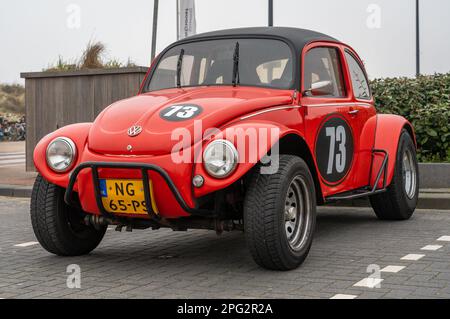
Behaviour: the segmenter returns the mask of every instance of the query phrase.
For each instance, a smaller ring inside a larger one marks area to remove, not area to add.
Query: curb
[[[422,189],[419,195],[419,200],[417,208],[422,209],[450,210],[450,189]],[[23,198],[31,198],[32,186],[0,185],[0,196]],[[370,207],[370,203],[366,197],[361,199],[342,201],[327,205],[327,206],[342,207]]]
[[[450,163],[419,163],[419,173],[420,187],[421,189],[430,188],[438,189],[439,188],[450,188]]]
[[[32,187],[30,186],[8,185],[0,185],[0,196],[12,197],[21,198],[30,198],[31,196],[32,191]]]
[[[450,192],[440,192],[437,190],[436,192],[432,192],[428,189],[419,193],[419,199],[417,207],[419,209],[449,210],[450,210]],[[327,206],[344,207],[370,207],[369,199],[365,198],[360,198],[362,199],[349,200],[337,202]]]

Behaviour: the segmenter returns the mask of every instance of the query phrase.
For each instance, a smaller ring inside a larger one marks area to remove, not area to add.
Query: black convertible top
[[[249,28],[238,28],[216,31],[204,33],[192,36],[176,42],[178,44],[198,40],[222,38],[249,37],[272,38],[277,38],[289,43],[295,50],[297,54],[300,54],[305,46],[311,42],[322,41],[341,42],[334,38],[318,32],[304,29],[288,27],[253,27]]]
[[[192,42],[207,40],[225,39],[230,38],[251,38],[274,39],[283,41],[289,45],[293,51],[294,56],[293,63],[294,80],[291,89],[298,89],[300,86],[300,69],[301,59],[300,57],[304,47],[310,43],[319,41],[341,43],[341,42],[330,36],[314,31],[304,29],[288,27],[253,27],[249,28],[238,28],[209,32],[196,35],[177,41],[166,48],[159,56],[157,64],[167,51],[176,46]],[[154,67],[147,79],[145,87],[148,87],[155,69]]]

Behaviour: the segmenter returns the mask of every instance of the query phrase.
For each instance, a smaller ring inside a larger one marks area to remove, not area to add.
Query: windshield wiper
[[[177,88],[181,88],[181,77],[182,65],[184,53],[184,49],[181,49],[180,54],[178,58],[176,74]]]
[[[237,87],[235,86],[240,83],[239,74],[239,42],[236,42],[233,58],[233,76],[232,81],[233,87]]]

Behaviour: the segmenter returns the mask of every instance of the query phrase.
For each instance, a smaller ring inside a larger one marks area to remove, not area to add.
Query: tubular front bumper
[[[145,201],[148,214],[151,219],[158,221],[161,217],[154,212],[151,203],[150,187],[148,182],[149,178],[148,171],[153,171],[159,174],[167,184],[167,185],[178,203],[182,209],[192,216],[209,217],[213,217],[215,212],[190,207],[183,198],[179,191],[166,171],[157,165],[141,163],[93,162],[86,162],[79,165],[71,172],[68,186],[66,190],[64,199],[66,203],[71,206],[78,206],[76,202],[73,199],[73,194],[75,183],[80,172],[86,169],[91,169],[96,203],[102,216],[110,218],[114,218],[114,215],[110,213],[105,209],[101,198],[100,187],[100,182],[98,170],[102,168],[121,169],[132,169],[141,171],[144,188]]]

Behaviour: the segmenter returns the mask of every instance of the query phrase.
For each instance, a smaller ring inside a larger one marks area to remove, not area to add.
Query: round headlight
[[[48,146],[46,151],[47,163],[52,170],[59,173],[68,171],[71,167],[73,163],[76,156],[76,148],[74,142],[68,138],[62,137],[58,137],[51,142]]]
[[[226,140],[215,140],[208,145],[205,150],[203,154],[204,167],[208,173],[212,176],[216,178],[224,178],[230,175],[235,169],[237,165],[238,161],[238,153],[234,145],[230,142]]]

